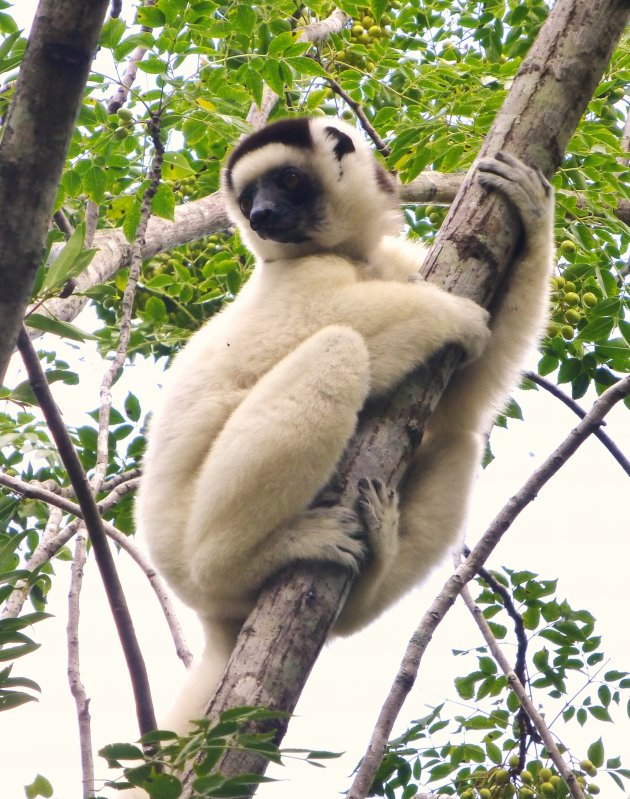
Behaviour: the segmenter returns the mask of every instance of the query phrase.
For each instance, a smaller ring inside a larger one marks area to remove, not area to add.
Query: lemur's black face
[[[241,211],[248,220],[252,230],[261,238],[283,243],[301,243],[309,240],[316,230],[321,219],[320,201],[322,194],[321,186],[303,169],[291,165],[269,171],[250,183],[239,195],[238,200]]]

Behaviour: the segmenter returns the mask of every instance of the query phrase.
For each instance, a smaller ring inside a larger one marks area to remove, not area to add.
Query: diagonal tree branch
[[[40,362],[26,331],[23,327],[18,338],[18,346],[26,368],[31,386],[41,408],[57,447],[62,461],[74,488],[90,538],[117,629],[131,678],[141,735],[155,729],[156,724],[145,665],[112,555],[107,541],[102,519],[86,475],[62,419],[61,414],[53,398]]]

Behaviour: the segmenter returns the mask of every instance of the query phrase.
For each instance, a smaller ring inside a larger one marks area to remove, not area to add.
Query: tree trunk
[[[490,155],[504,148],[551,177],[561,160],[570,137],[606,67],[630,16],[629,0],[558,0],[521,68],[484,144],[481,155]],[[213,718],[229,707],[260,704],[292,712],[312,666],[350,588],[348,576],[338,568],[297,564],[289,573],[283,573],[265,589],[243,629],[219,689],[206,711]],[[359,429],[344,456],[334,483],[323,492],[324,499],[354,505],[358,479],[369,474],[395,486],[420,439],[421,429],[460,356],[451,347],[406,381],[391,399],[365,410]],[[429,279],[489,306],[517,246],[520,230],[504,203],[479,189],[470,172],[458,194],[423,270]],[[264,773],[265,759],[228,751],[216,768],[227,776],[247,772]],[[282,738],[287,724],[276,723],[278,741]]]
[[[36,273],[42,258],[46,234],[52,215],[57,190],[89,71],[109,0],[40,0],[17,82],[14,97],[3,127],[0,150],[0,287],[0,384],[3,379],[9,359],[14,349]]]

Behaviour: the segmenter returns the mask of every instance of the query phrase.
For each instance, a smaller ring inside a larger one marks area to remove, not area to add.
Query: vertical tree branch
[[[67,643],[68,647],[67,670],[71,694],[74,698],[77,712],[82,771],[82,793],[83,799],[93,795],[95,791],[94,780],[94,767],[92,753],[91,722],[89,710],[89,703],[80,673],[80,656],[79,633],[80,601],[84,567],[86,560],[86,538],[80,529],[75,540],[75,553],[71,571],[71,580],[68,597]]]

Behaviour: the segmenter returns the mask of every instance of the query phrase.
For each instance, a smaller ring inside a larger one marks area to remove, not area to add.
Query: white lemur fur
[[[151,424],[143,479],[136,506],[137,523],[158,569],[181,599],[199,613],[208,643],[163,727],[184,732],[190,719],[201,717],[227,661],[240,628],[268,576],[298,560],[336,561],[359,573],[334,632],[349,633],[367,624],[414,586],[459,539],[485,436],[516,382],[526,354],[535,343],[546,318],[546,288],[551,267],[553,198],[546,180],[512,156],[500,154],[477,164],[481,183],[499,192],[520,212],[525,242],[488,336],[487,312],[475,303],[408,276],[418,271],[425,252],[399,239],[402,220],[393,183],[357,130],[334,119],[281,120],[242,140],[228,160],[221,183],[229,213],[256,259],[253,274],[237,297],[200,329],[175,359]],[[376,480],[362,485],[360,516],[348,508],[309,507],[333,474],[367,396],[385,393],[442,346],[453,341],[467,351],[467,364],[453,377],[429,423],[421,445],[399,491],[400,503]]]

